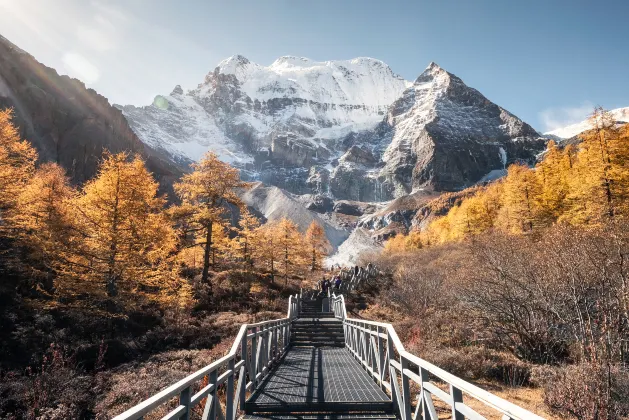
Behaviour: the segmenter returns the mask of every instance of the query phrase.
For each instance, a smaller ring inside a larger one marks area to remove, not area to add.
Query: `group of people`
[[[334,275],[331,279],[326,279],[325,275],[319,283],[320,292],[327,294],[328,290],[333,287],[335,290],[340,291],[343,282],[343,278],[358,278],[360,274],[365,273],[370,273],[372,269],[372,265],[373,264],[369,263],[366,268],[364,267],[355,266],[350,268],[342,268],[337,264],[330,267],[330,272],[338,270],[338,274]]]
[[[336,290],[340,290],[342,282],[340,275],[336,274],[331,280],[324,277],[320,282],[320,290],[323,294],[327,294],[328,290],[332,287]]]

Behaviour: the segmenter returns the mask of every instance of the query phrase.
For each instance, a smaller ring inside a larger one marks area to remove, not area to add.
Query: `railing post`
[[[464,420],[464,415],[458,412],[456,408],[456,403],[463,403],[463,395],[461,390],[450,384],[450,393],[452,401],[451,400],[452,408],[452,420]]]
[[[244,370],[244,374],[242,375],[242,379],[243,383],[239,385],[240,393],[239,398],[240,410],[244,411],[245,407],[246,399],[246,390],[248,367],[247,335],[248,329],[245,329],[245,333],[242,339],[241,346],[241,358],[244,362],[243,366]]]
[[[234,378],[236,374],[234,371],[235,362],[234,361],[235,355],[228,361],[228,369],[232,372],[227,381],[226,400],[226,420],[235,420],[234,405]]]
[[[422,419],[431,419],[431,415],[428,411],[426,406],[426,402],[427,394],[424,388],[424,383],[428,383],[430,379],[429,374],[424,368],[420,366],[419,368],[420,386],[420,399],[419,404],[421,404]]]
[[[393,405],[397,410],[400,414],[403,414],[403,410],[400,406],[395,390],[393,381],[395,380],[395,377],[391,371],[395,368],[391,365],[390,361],[395,359],[395,354],[393,342],[389,331],[387,331],[387,340],[388,356],[387,365],[390,371],[389,374],[389,380],[391,388],[391,393]]]
[[[209,383],[215,385],[207,398],[211,398],[211,402],[212,402],[211,406],[207,420],[216,420],[217,406],[220,402],[218,401],[217,394],[217,376],[218,378],[217,370],[214,370],[210,375]]]
[[[187,387],[180,392],[179,400],[179,404],[185,406],[186,408],[185,412],[180,418],[180,419],[185,420],[189,420],[190,416],[190,409],[191,391],[191,387]]]
[[[251,348],[251,362],[249,376],[252,383],[252,392],[256,385],[257,367],[257,351],[258,347],[257,342],[257,327],[252,327],[252,335],[253,333]]]
[[[384,382],[385,370],[385,352],[383,340],[381,336],[380,327],[377,327],[376,331],[377,331],[378,358],[379,376],[381,389],[384,391],[385,389]]]
[[[409,379],[407,375],[405,375],[404,370],[409,368],[409,364],[407,360],[400,354],[400,363],[402,370],[400,373],[402,381],[402,388],[403,410],[403,414],[402,416],[404,420],[411,420],[411,400]]]
[[[279,322],[273,326],[273,359],[277,358],[279,354],[278,347],[278,331],[280,327],[279,326]]]

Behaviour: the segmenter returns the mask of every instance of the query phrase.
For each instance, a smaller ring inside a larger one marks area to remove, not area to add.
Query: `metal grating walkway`
[[[270,373],[246,404],[247,412],[300,412],[323,411],[335,412],[352,411],[389,411],[392,407],[391,400],[374,382],[345,348],[323,347],[294,347],[289,350],[280,364]]]

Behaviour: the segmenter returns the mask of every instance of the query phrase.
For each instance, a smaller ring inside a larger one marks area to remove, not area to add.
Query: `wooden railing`
[[[543,420],[543,418],[463,380],[424,360],[406,351],[391,324],[354,319],[347,316],[344,297],[340,295],[332,295],[332,306],[336,318],[343,320],[346,347],[383,389],[390,393],[394,406],[403,420],[439,420],[432,397],[436,397],[448,406],[453,420],[473,419],[477,420],[487,419],[466,404],[467,398],[471,397],[502,415],[502,420]],[[410,389],[413,382],[419,390],[415,399]],[[443,390],[432,381],[447,385],[448,391]]]
[[[183,419],[188,420],[193,410],[198,409],[203,420],[213,420],[219,419],[234,420],[238,417],[238,410],[243,410],[248,392],[253,392],[272,366],[281,358],[288,348],[290,342],[291,322],[298,315],[300,302],[299,295],[289,297],[287,318],[242,325],[228,354],[218,360],[183,379],[114,418],[114,420],[131,420],[142,419],[146,415],[164,406],[171,408],[162,420]],[[224,390],[225,398],[224,402],[219,401],[217,394],[218,389]]]

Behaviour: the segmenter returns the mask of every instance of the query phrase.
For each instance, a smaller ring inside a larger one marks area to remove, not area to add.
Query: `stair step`
[[[376,412],[367,412],[363,413],[330,414],[278,414],[270,413],[265,415],[264,417],[256,415],[245,415],[242,420],[375,420],[379,419],[388,420],[397,418],[394,414],[390,414],[385,412],[380,413]]]
[[[299,330],[302,331],[309,331],[307,330],[316,331],[344,331],[343,325],[333,325],[311,324],[301,324],[299,325],[293,325],[292,330],[295,331]]]
[[[361,411],[366,412],[370,411],[385,412],[393,412],[393,405],[391,401],[382,401],[380,402],[370,401],[368,402],[320,402],[298,403],[264,403],[246,402],[244,410],[248,413],[315,413],[319,412],[328,413],[347,413],[353,411]]]

